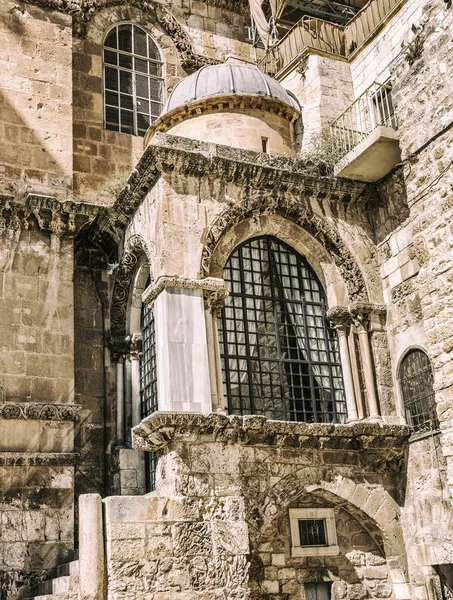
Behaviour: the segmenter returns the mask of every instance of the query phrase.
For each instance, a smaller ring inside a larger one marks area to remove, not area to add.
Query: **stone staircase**
[[[63,564],[55,568],[53,578],[41,582],[38,587],[38,595],[34,596],[34,600],[78,600],[79,576],[79,560],[74,561]]]

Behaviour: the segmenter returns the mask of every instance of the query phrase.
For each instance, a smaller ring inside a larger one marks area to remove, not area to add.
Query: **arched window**
[[[157,119],[162,109],[162,91],[163,85],[162,72],[163,66],[159,50],[156,44],[146,31],[136,25],[130,24],[120,24],[112,28],[106,37],[104,44],[104,118],[105,128],[135,135],[144,136],[150,124]]]
[[[439,425],[436,412],[433,384],[433,374],[429,358],[424,352],[418,349],[415,349],[408,352],[401,363],[400,370],[400,382],[407,422],[416,432],[420,432],[438,429]]]
[[[224,278],[230,293],[222,313],[220,328],[220,337],[225,389],[230,414],[259,414],[273,419],[312,422],[345,422],[346,410],[337,335],[326,319],[326,306],[323,290],[315,274],[304,258],[287,245],[272,237],[267,236],[249,240],[237,248],[229,258],[224,270]]]
[[[156,355],[156,344],[155,335],[154,314],[148,304],[143,303],[141,314],[142,350],[140,362],[140,394],[141,416],[142,419],[150,415],[158,409],[157,396],[157,378]],[[157,455],[153,452],[145,452],[145,465],[146,487],[148,492],[155,489],[155,484],[157,461]]]

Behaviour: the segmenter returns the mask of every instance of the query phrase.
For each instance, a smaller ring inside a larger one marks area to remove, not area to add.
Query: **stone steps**
[[[32,600],[78,600],[79,561],[75,560],[58,566],[54,569],[52,578],[44,581],[39,584],[36,596]]]

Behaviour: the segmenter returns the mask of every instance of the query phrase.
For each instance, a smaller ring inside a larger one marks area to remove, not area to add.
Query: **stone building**
[[[0,0],[0,255],[1,259],[0,448],[0,598],[41,598],[47,600],[344,600],[450,600],[453,596],[453,174],[453,8],[442,0],[291,0],[284,4],[237,0]]]

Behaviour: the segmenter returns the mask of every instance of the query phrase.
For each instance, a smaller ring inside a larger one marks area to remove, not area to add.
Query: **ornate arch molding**
[[[267,531],[278,516],[295,500],[303,494],[309,493],[321,497],[342,507],[360,522],[371,535],[378,546],[385,553],[388,563],[390,572],[395,569],[403,573],[408,581],[408,567],[404,540],[400,520],[400,510],[398,505],[386,490],[381,486],[369,488],[342,475],[330,476],[323,470],[306,467],[283,478],[270,490],[262,503],[264,517],[267,522],[261,530],[262,535],[266,535]]]
[[[139,235],[133,235],[127,240],[121,261],[115,270],[115,278],[110,309],[110,343],[112,352],[115,357],[123,354],[127,354],[129,349],[126,341],[127,329],[127,309],[129,302],[130,292],[133,279],[141,258],[145,257],[145,261],[149,269],[150,261],[149,252],[145,240]]]
[[[80,37],[86,37],[88,24],[94,15],[100,11],[109,8],[113,8],[125,5],[134,7],[143,12],[155,15],[157,21],[172,40],[180,55],[181,66],[188,71],[195,70],[200,67],[221,62],[195,53],[189,35],[179,21],[165,8],[148,0],[25,0],[29,3],[43,8],[47,8],[68,14],[73,18],[73,32]],[[240,0],[226,0],[226,4],[230,3],[232,11],[234,6],[241,6]]]
[[[212,255],[221,238],[232,228],[248,218],[257,218],[261,215],[278,214],[301,227],[322,244],[340,271],[346,285],[351,302],[368,301],[368,296],[365,281],[356,261],[336,230],[324,220],[310,211],[305,201],[290,194],[281,194],[274,196],[261,191],[256,193],[248,190],[238,202],[231,203],[228,208],[219,215],[211,226],[206,236],[201,258],[201,272],[203,277],[208,277],[210,273]]]

